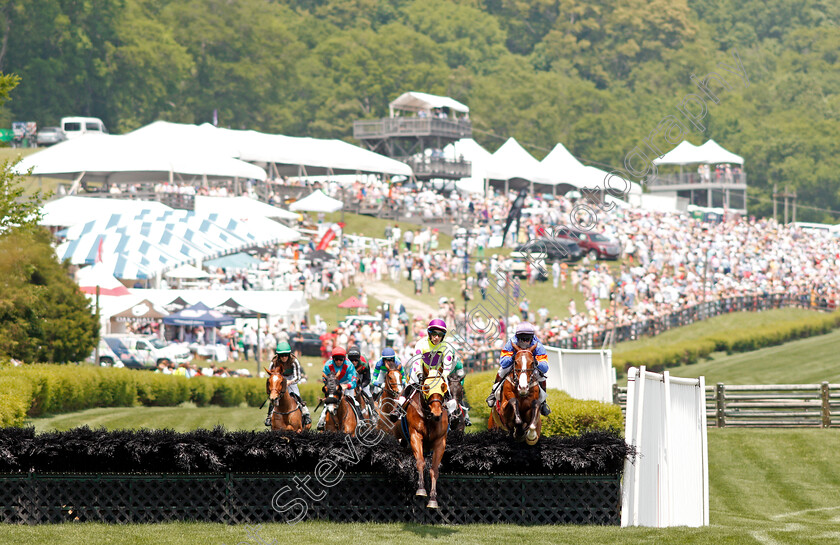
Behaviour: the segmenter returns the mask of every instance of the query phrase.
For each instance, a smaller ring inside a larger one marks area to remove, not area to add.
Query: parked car
[[[528,264],[530,262],[532,266],[536,266],[540,268],[542,272],[538,276],[538,280],[544,281],[548,278],[547,274],[542,274],[548,272],[546,268],[546,254],[532,250],[534,249],[530,247],[528,252],[518,251],[511,252],[510,257],[512,261],[510,270],[511,276],[527,280]]]
[[[544,258],[547,263],[552,263],[556,261],[564,262],[574,262],[582,259],[584,254],[583,250],[577,243],[570,239],[550,237],[543,237],[517,247],[515,252],[535,252],[544,254]]]
[[[371,328],[375,324],[381,323],[381,319],[379,317],[370,315],[353,315],[347,317],[342,321],[338,324],[341,328],[345,329],[354,324],[360,327],[362,325],[365,323],[371,324]]]
[[[99,118],[91,117],[66,117],[61,119],[61,127],[68,139],[71,139],[80,136],[90,134],[107,134],[108,132],[104,124]]]
[[[290,336],[290,344],[294,352],[299,352],[303,355],[320,357],[322,344],[319,334],[312,332],[298,332]]]
[[[99,343],[99,366],[110,366],[123,367],[135,369],[152,369],[153,366],[146,365],[139,359],[135,355],[131,354],[127,346],[117,337],[101,337]]]
[[[559,227],[554,230],[553,234],[558,238],[575,241],[582,249],[590,259],[617,259],[621,256],[622,250],[621,244],[617,241],[611,239],[600,233],[589,232],[567,227]]]
[[[57,144],[67,140],[67,137],[63,130],[59,127],[46,127],[41,129],[37,132],[36,139],[38,146],[47,146]]]
[[[191,362],[193,357],[191,351],[184,345],[167,343],[154,336],[145,336],[124,334],[104,335],[103,339],[112,348],[117,345],[116,341],[123,346],[129,355],[140,363],[142,368],[155,368],[158,364],[171,362],[178,364]],[[132,367],[120,355],[120,358],[127,367]],[[100,362],[102,357],[100,353]]]

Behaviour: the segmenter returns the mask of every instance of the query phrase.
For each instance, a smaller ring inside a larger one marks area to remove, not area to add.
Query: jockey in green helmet
[[[302,418],[304,426],[311,424],[311,419],[309,410],[305,403],[301,398],[298,385],[302,376],[302,372],[300,363],[292,353],[291,345],[286,341],[280,341],[276,346],[275,354],[270,370],[281,369],[287,381],[289,393],[297,401],[301,408]],[[271,413],[272,407],[270,406],[265,422],[266,427],[271,425]],[[266,391],[269,392],[269,383],[267,379],[266,384]]]

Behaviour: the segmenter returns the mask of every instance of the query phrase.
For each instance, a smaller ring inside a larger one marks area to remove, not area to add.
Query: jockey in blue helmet
[[[388,370],[388,364],[394,364],[400,371],[404,380],[405,378],[405,372],[402,363],[396,354],[393,348],[389,347],[385,347],[382,352],[381,357],[375,362],[372,377],[372,389],[376,397],[381,390]]]
[[[491,393],[487,399],[487,404],[492,408],[500,398],[501,389],[498,385],[513,368],[513,356],[517,350],[527,350],[536,345],[534,354],[539,375],[540,395],[540,409],[543,416],[548,416],[551,412],[546,402],[546,376],[548,371],[547,354],[545,348],[537,338],[534,326],[527,322],[522,322],[517,327],[515,335],[507,341],[501,352],[500,365]]]

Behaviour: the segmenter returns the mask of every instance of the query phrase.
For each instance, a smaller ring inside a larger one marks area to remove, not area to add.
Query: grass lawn
[[[837,543],[840,539],[838,524],[840,517],[840,473],[830,454],[840,449],[840,430],[757,430],[711,429],[709,433],[710,498],[711,527],[698,529],[682,528],[663,529],[584,526],[548,526],[522,527],[510,525],[428,526],[409,524],[347,524],[323,522],[307,522],[292,526],[281,524],[263,524],[254,536],[245,525],[190,523],[143,525],[66,524],[30,527],[8,525],[2,528],[2,543],[11,545],[50,542],[92,545],[116,543],[149,544],[236,543],[281,542],[297,544],[352,543],[394,543],[415,545],[419,542],[465,545],[493,542],[524,542],[542,544],[602,545],[635,543],[665,545],[701,544],[706,545],[793,545]]]
[[[765,348],[754,351],[729,355],[721,352],[712,354],[711,359],[694,364],[668,369],[672,376],[691,377],[705,376],[707,385],[712,385],[718,382],[729,384],[812,384],[828,381],[832,383],[840,383],[840,368],[837,364],[838,347],[840,347],[840,329],[827,334],[791,342],[778,346]]]

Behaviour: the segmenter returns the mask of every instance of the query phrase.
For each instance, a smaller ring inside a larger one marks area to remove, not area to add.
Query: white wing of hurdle
[[[628,372],[628,383],[625,440],[637,449],[638,454],[634,462],[625,462],[622,493],[622,526],[649,526],[654,527],[687,526],[696,527],[709,525],[708,453],[706,421],[705,378],[691,379],[671,377],[667,371],[661,374],[647,372],[643,366],[638,370],[632,367]]]
[[[563,390],[576,399],[612,402],[613,394],[613,386],[616,382],[616,374],[612,364],[612,355],[611,350],[571,350],[546,347],[549,369],[546,387]]]

